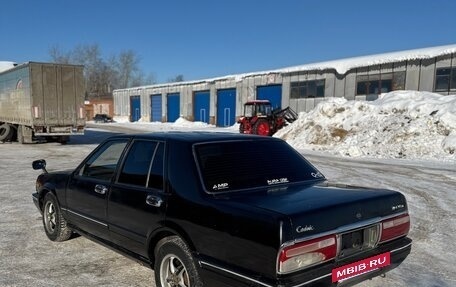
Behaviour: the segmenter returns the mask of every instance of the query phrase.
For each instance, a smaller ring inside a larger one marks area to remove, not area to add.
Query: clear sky
[[[183,74],[186,81],[239,73],[259,71],[350,57],[451,44],[456,44],[456,0],[382,0],[378,1],[360,0],[311,1],[301,0],[142,0],[3,0],[0,5],[0,61],[50,61],[49,48],[56,46],[66,52],[80,45],[98,44],[105,59],[130,48],[139,56],[141,69],[147,74],[153,73],[159,83],[179,74]]]

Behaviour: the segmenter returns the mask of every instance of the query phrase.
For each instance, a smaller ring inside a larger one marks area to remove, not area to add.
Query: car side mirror
[[[41,160],[36,160],[32,162],[32,166],[34,170],[37,170],[42,169],[44,173],[47,173],[46,166],[46,161],[43,159],[39,159]]]

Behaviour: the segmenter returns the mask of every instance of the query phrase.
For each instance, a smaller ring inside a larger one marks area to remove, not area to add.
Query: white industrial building
[[[328,97],[343,97],[349,100],[375,100],[379,94],[395,90],[412,90],[436,92],[445,95],[456,94],[456,45],[450,45],[388,53],[309,64],[268,71],[247,73],[194,81],[161,84],[114,90],[114,116],[119,117],[127,117],[132,121],[152,121],[173,122],[180,116],[192,121],[200,121],[223,126],[231,126],[242,113],[243,105],[246,101],[256,99],[269,99],[276,109],[289,106],[297,112],[308,111]]]

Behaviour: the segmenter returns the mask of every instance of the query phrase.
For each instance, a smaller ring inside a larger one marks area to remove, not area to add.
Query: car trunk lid
[[[407,211],[406,200],[401,193],[389,190],[336,185],[326,182],[322,184],[311,186],[284,186],[258,192],[244,194],[236,196],[231,199],[245,205],[263,209],[284,215],[282,235],[282,242],[304,237],[330,232],[341,232],[348,229],[375,223],[389,216]]]

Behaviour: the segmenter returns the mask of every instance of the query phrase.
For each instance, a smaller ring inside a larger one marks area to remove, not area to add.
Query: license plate
[[[332,270],[332,282],[338,282],[346,280],[360,275],[366,273],[373,271],[386,266],[390,265],[390,252],[386,252],[381,254],[349,264],[336,268]]]

